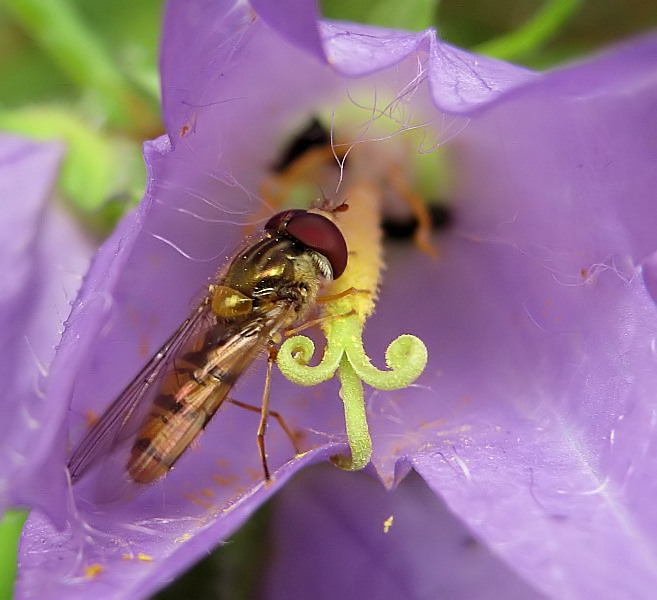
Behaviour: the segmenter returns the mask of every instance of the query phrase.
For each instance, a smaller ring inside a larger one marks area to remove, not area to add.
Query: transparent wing
[[[203,352],[203,364],[195,370],[193,376],[190,371],[178,372],[179,381],[173,394],[168,394],[165,383],[161,392],[151,402],[150,412],[143,421],[138,433],[135,437],[131,455],[127,467],[131,479],[140,483],[149,483],[163,476],[174,464],[204,428],[221,405],[240,376],[264,348],[270,336],[259,323],[254,327],[250,322],[250,335],[244,335],[242,328],[215,347]]]
[[[201,351],[182,355],[179,363],[165,378],[158,394],[151,403],[150,413],[143,421],[138,433],[133,439],[132,451],[126,466],[131,480],[142,484],[150,483],[165,475],[204,428],[223,402],[244,371],[265,348],[274,332],[279,330],[294,319],[294,310],[286,300],[273,305],[267,310],[244,320],[218,338],[214,335],[218,332],[210,331]]]
[[[72,481],[76,481],[101,456],[109,452],[117,440],[125,437],[125,429],[128,423],[134,421],[133,416],[137,408],[150,394],[151,389],[169,368],[172,362],[189,340],[199,335],[204,331],[217,326],[217,320],[208,303],[204,302],[180,326],[121,393],[86,434],[71,456],[68,466]]]

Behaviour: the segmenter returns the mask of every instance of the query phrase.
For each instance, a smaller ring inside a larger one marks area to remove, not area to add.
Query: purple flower
[[[0,222],[2,251],[1,255],[3,279],[0,306],[3,359],[0,364],[0,376],[4,385],[4,399],[0,431],[0,511],[17,506],[37,506],[47,511],[51,505],[63,505],[67,494],[66,474],[63,464],[65,453],[62,443],[53,453],[53,440],[64,435],[62,428],[67,408],[67,402],[50,403],[44,395],[44,382],[70,303],[78,288],[82,273],[87,269],[90,248],[57,206],[50,202],[63,150],[61,144],[36,142],[3,134],[0,138],[0,190],[3,201]],[[62,527],[65,523],[65,511],[52,510],[51,517]]]
[[[142,204],[100,249],[78,297],[49,375],[47,406],[60,407],[71,399],[69,431],[73,444],[84,434],[88,412],[99,414],[188,313],[211,276],[262,209],[258,186],[295,130],[315,114],[329,115],[336,133],[353,146],[366,140],[375,149],[414,130],[420,136],[408,153],[438,157],[430,174],[454,215],[454,225],[435,240],[441,255],[436,261],[409,244],[390,249],[378,310],[365,329],[369,355],[381,358],[390,338],[409,331],[421,336],[429,348],[429,365],[415,387],[399,392],[377,392],[369,398],[369,421],[374,444],[373,471],[390,487],[412,469],[419,473],[389,496],[363,474],[307,474],[282,499],[277,561],[266,576],[268,597],[283,596],[286,585],[301,597],[316,584],[344,596],[340,574],[317,565],[343,565],[357,579],[357,554],[345,538],[358,539],[365,565],[375,565],[394,582],[380,588],[380,597],[433,597],[441,590],[451,597],[643,597],[657,584],[653,466],[657,452],[653,390],[657,389],[655,276],[657,124],[656,37],[645,38],[592,62],[541,75],[467,53],[437,41],[433,32],[413,34],[341,23],[316,23],[311,4],[298,0],[275,3],[177,0],[168,4],[162,50],[163,107],[168,136],[145,145],[149,184]],[[289,440],[272,422],[267,441],[275,481],[264,486],[255,445],[255,416],[228,405],[170,475],[123,503],[103,503],[87,479],[72,488],[70,503],[59,493],[47,509],[51,518],[68,511],[68,528],[56,533],[45,515],[35,512],[28,523],[22,546],[20,594],[43,597],[146,597],[225,539],[298,470],[344,450],[344,426],[335,386],[303,389],[275,376],[272,403],[315,449],[292,460]],[[240,400],[258,402],[263,381],[257,369],[236,390]],[[94,481],[111,493],[112,482],[99,467]],[[54,459],[64,455],[65,439],[52,440]],[[296,560],[303,537],[318,542]],[[304,570],[290,584],[285,563]],[[449,163],[449,178],[435,171]],[[394,132],[376,129],[385,119]],[[361,586],[371,577],[364,568]]]

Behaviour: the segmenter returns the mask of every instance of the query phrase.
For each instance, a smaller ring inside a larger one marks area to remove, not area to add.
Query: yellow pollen
[[[388,533],[390,529],[392,526],[394,519],[394,515],[391,515],[384,521],[383,525],[383,529],[384,533]]]
[[[92,579],[98,576],[104,570],[103,566],[97,563],[95,563],[85,567],[85,577],[88,579]]]
[[[380,194],[377,186],[368,181],[361,181],[350,186],[345,195],[348,199],[349,209],[335,214],[335,221],[344,236],[349,251],[347,266],[343,274],[326,288],[325,293],[329,295],[338,294],[347,289],[352,288],[358,291],[322,305],[325,315],[343,315],[353,311],[362,325],[374,311],[378,293],[381,271],[383,267],[381,230],[379,226],[380,212]]]

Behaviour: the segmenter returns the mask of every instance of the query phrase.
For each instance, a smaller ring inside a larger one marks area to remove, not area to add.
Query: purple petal
[[[448,113],[468,113],[494,100],[501,94],[533,78],[534,74],[522,68],[487,57],[473,55],[438,40],[434,29],[416,33],[350,23],[332,22],[319,23],[323,49],[318,42],[315,3],[307,0],[288,0],[284,3],[268,3],[261,0],[252,3],[259,16],[279,34],[296,46],[327,61],[337,72],[350,77],[361,77],[390,67],[413,55],[418,55],[418,79],[428,76],[436,107]]]
[[[411,464],[483,542],[549,597],[591,598],[647,597],[657,584],[657,510],[651,499],[655,492],[654,465],[657,458],[655,403],[657,318],[654,297],[641,272],[653,277],[657,224],[655,204],[657,140],[657,86],[654,75],[657,40],[654,36],[587,64],[549,74],[471,123],[457,141],[458,192],[455,235],[445,239],[438,265],[407,250],[391,256],[379,313],[369,326],[376,331],[376,319],[411,328],[415,314],[431,315],[426,331],[431,362],[419,388],[401,400],[389,394],[372,400],[378,468],[388,482],[400,452],[412,456]],[[400,306],[413,306],[408,315]]]
[[[503,598],[528,600],[543,597],[524,582],[507,566],[476,540],[468,530],[426,486],[416,475],[407,478],[392,492],[385,491],[378,482],[363,474],[343,473],[327,465],[311,469],[294,479],[272,502],[273,522],[270,536],[273,541],[268,551],[267,571],[259,587],[261,597],[273,600],[280,598],[313,598],[317,600],[340,598],[370,598],[378,600],[442,598],[476,600]]]
[[[1,234],[3,283],[0,304],[3,357],[0,376],[5,384],[3,416],[0,426],[0,512],[11,505],[41,506],[62,524],[63,514],[54,507],[65,502],[66,482],[63,460],[65,449],[61,429],[67,405],[66,398],[58,403],[45,402],[44,382],[70,301],[78,286],[80,277],[87,265],[90,249],[62,211],[50,203],[63,149],[60,144],[36,142],[4,135],[0,138],[0,183],[2,202]]]
[[[221,497],[216,488],[231,488],[229,481],[206,488],[211,495],[187,486],[187,507],[178,506],[157,518],[136,520],[135,515],[144,515],[153,510],[141,497],[135,506],[123,507],[123,511],[113,507],[104,512],[92,515],[94,528],[88,523],[75,523],[62,532],[56,532],[42,514],[31,514],[21,546],[21,577],[18,582],[17,597],[62,598],[147,598],[205,555],[209,550],[236,530],[251,514],[286,482],[297,469],[329,457],[337,448],[326,448],[320,452],[309,453],[278,471],[275,482],[268,486],[261,483],[248,489],[246,484],[230,498]],[[160,504],[169,503],[169,496],[160,495]]]
[[[325,52],[320,39],[317,21],[319,17],[317,10],[316,2],[305,0],[280,0],[274,3],[263,0],[253,0],[251,4],[259,16],[288,41],[310,55],[315,55],[319,60],[325,61]]]
[[[457,114],[469,114],[496,100],[504,93],[534,78],[535,74],[525,69],[487,57],[476,56],[440,41],[433,29],[418,33],[410,33],[361,25],[334,23],[322,23],[321,30],[329,62],[338,72],[351,77],[364,76],[392,66],[411,56],[415,56],[417,61],[417,83],[428,78],[435,107],[446,113]]]

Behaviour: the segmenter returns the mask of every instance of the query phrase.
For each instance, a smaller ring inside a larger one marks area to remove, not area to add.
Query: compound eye
[[[301,210],[293,210],[286,213],[293,213],[286,222],[285,229],[288,234],[309,248],[318,252],[327,258],[331,265],[334,279],[338,278],[344,271],[347,264],[348,252],[345,240],[339,228],[330,220],[322,215]],[[277,219],[278,214],[271,219]]]
[[[308,211],[301,209],[290,209],[278,213],[271,217],[264,226],[264,230],[271,232],[285,232],[287,223],[289,221],[296,216],[306,214]]]

